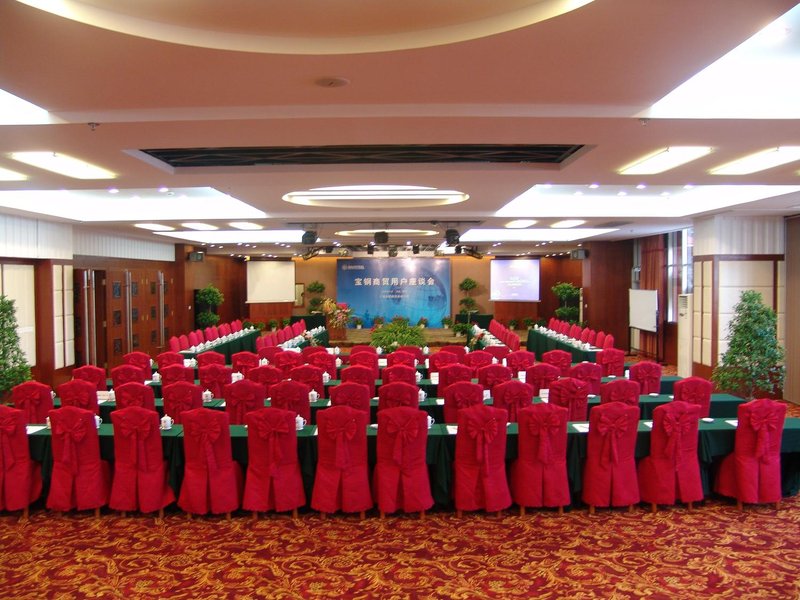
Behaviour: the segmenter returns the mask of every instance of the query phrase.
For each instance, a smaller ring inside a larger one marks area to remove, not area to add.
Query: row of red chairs
[[[264,347],[272,347],[277,346],[302,334],[306,331],[306,325],[303,318],[293,324],[284,326],[283,328],[276,331],[257,338],[256,343],[256,349],[258,350]]]
[[[549,329],[565,335],[582,343],[588,343],[595,347],[603,349],[613,348],[615,341],[613,335],[600,331],[598,332],[588,327],[581,328],[579,325],[560,320],[556,318],[551,318],[548,324]]]
[[[229,323],[225,323],[191,331],[187,334],[182,334],[178,336],[171,336],[168,341],[170,351],[177,352],[187,350],[191,347],[195,347],[202,343],[216,340],[221,337],[242,331],[243,325],[241,320],[237,319]]]
[[[511,352],[516,351],[520,349],[520,338],[516,333],[495,319],[492,319],[489,324],[488,331],[496,338],[509,348]]]

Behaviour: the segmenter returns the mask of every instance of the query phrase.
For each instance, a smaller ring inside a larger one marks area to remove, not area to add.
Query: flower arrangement
[[[373,319],[373,326],[376,327],[381,327],[385,322],[385,318],[381,316],[375,316]]]
[[[429,321],[428,320],[427,318],[423,316],[418,320],[417,325],[423,327],[427,326]]]
[[[475,335],[470,339],[469,346],[471,350],[479,349],[483,346],[482,341],[486,331],[482,331]]]
[[[322,305],[322,312],[328,317],[328,321],[331,327],[336,328],[344,328],[349,321],[352,310],[346,303],[337,303],[331,298],[324,298]]]

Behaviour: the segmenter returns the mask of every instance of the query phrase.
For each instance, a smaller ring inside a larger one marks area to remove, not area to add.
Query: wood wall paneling
[[[631,272],[633,264],[632,240],[614,242],[591,242],[585,245],[589,257],[583,260],[584,316],[590,327],[598,331],[602,330],[613,335],[615,339],[615,346],[626,351],[630,346],[629,326],[629,306],[628,293],[631,283]]]

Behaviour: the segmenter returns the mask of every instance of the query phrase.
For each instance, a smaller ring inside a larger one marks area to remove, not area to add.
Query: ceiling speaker
[[[301,239],[303,245],[312,245],[316,243],[317,239],[317,232],[310,230],[304,232]]]
[[[398,250],[396,246],[391,246],[388,251],[388,256],[391,257],[396,257],[398,254]]]
[[[366,249],[367,254],[369,255],[373,255],[374,253],[374,246],[372,245],[368,245]]]
[[[460,240],[460,236],[459,232],[455,229],[447,229],[445,233],[445,240],[448,246],[453,246],[458,244]]]
[[[384,244],[388,243],[389,238],[388,233],[384,231],[374,233],[374,240],[375,244]]]
[[[417,244],[416,244],[412,246],[412,252],[414,255],[418,255],[420,252],[420,246]]]

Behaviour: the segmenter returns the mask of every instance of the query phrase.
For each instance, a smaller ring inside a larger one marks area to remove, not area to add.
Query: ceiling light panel
[[[4,90],[0,89],[0,125],[30,125],[54,123],[59,121],[51,118],[47,110],[35,105]]]
[[[585,222],[584,220],[574,219],[568,219],[555,222],[550,225],[551,228],[562,229],[572,228],[577,227],[584,224]]]
[[[532,219],[518,219],[507,222],[504,227],[506,228],[515,229],[526,228],[531,226],[537,223],[537,221]]]
[[[705,146],[674,146],[659,150],[633,162],[618,172],[624,175],[637,175],[658,174],[672,169],[702,157],[710,153],[714,148]]]
[[[560,229],[559,229],[539,228],[535,229],[470,229],[463,233],[460,239],[461,243],[492,242],[537,242],[546,241],[563,242],[584,239],[617,231],[617,229],[611,228]]]
[[[116,174],[106,169],[71,156],[55,152],[44,151],[42,152],[13,152],[8,155],[11,159],[45,170],[73,178],[87,180],[110,179],[116,178]]]
[[[441,206],[463,202],[469,198],[468,194],[453,190],[442,190],[428,187],[393,185],[366,185],[362,186],[346,186],[315,188],[310,190],[291,192],[281,197],[284,201],[305,206],[332,208],[405,208]]]
[[[250,231],[263,229],[263,226],[259,224],[250,222],[230,222],[228,225],[236,229]]]
[[[300,244],[304,230],[271,230],[249,231],[229,231],[181,231],[157,233],[158,235],[185,240],[198,243],[215,244],[240,244],[279,243]]]
[[[28,176],[24,174],[8,169],[0,167],[0,181],[24,181],[28,179]]]
[[[385,232],[390,235],[407,236],[430,236],[439,235],[439,231],[433,230],[407,229],[379,228],[377,229],[362,229],[337,231],[334,235],[346,237],[372,237],[377,233]]]
[[[156,232],[161,231],[172,231],[176,228],[173,227],[155,223],[138,223],[133,226],[138,228]]]
[[[185,222],[180,224],[182,227],[196,231],[214,231],[220,229],[217,226],[205,223],[199,222]]]
[[[738,159],[709,170],[710,173],[716,175],[743,175],[757,172],[800,160],[800,146],[783,146],[764,150]]]

